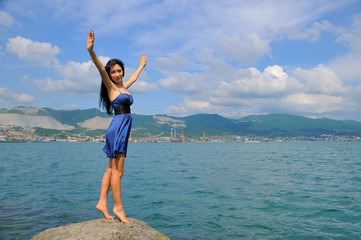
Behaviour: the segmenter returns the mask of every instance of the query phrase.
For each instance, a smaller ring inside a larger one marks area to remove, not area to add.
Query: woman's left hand
[[[93,50],[95,37],[94,36],[94,31],[90,30],[90,31],[87,38],[87,49],[88,51]]]
[[[140,58],[140,67],[143,68],[146,66],[147,55],[144,54],[144,56],[143,54]]]

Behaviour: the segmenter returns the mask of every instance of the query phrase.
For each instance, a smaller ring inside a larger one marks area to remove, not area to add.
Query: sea
[[[122,197],[127,217],[142,220],[171,239],[340,239],[361,239],[361,142],[263,142],[209,143],[130,143],[125,164],[125,171],[122,181]],[[107,166],[108,160],[102,150],[104,143],[55,143],[0,143],[0,239],[30,239],[36,234],[46,229],[68,224],[102,218],[102,214],[95,209],[99,196],[102,176]],[[110,192],[108,202],[108,209],[113,209],[113,200]]]

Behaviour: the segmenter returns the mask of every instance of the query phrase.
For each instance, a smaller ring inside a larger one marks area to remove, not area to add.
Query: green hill
[[[184,117],[175,117],[164,115],[145,115],[133,114],[133,120],[132,132],[133,136],[143,137],[156,136],[170,136],[171,129],[175,129],[179,135],[183,130],[186,137],[197,137],[202,136],[204,131],[208,135],[227,136],[231,135],[244,136],[261,136],[271,138],[279,137],[310,136],[317,137],[323,135],[354,136],[361,136],[361,122],[347,120],[343,121],[324,118],[320,119],[313,119],[305,117],[283,114],[253,115],[238,119],[234,119],[226,118],[216,114],[200,114]],[[37,116],[45,116],[61,124],[73,126],[73,130],[56,130],[71,133],[85,131],[94,135],[104,133],[106,128],[104,124],[101,125],[97,122],[110,122],[110,117],[104,112],[102,112],[95,108],[83,110],[56,110],[48,108],[16,107],[18,108],[4,108],[0,110],[0,124],[3,124],[1,120],[1,116],[5,116],[9,117],[9,114]],[[82,127],[80,123],[92,120],[92,125],[84,125],[93,127],[90,128]],[[33,126],[43,133],[48,131],[40,126]],[[32,127],[26,122],[28,117],[23,117],[23,125]]]
[[[270,114],[268,115],[254,115],[243,118],[240,121],[248,124],[248,130],[254,131],[255,134],[264,136],[267,135],[292,136],[302,135],[307,136],[319,136],[323,134],[344,135],[355,134],[359,136],[361,132],[361,123],[354,121],[348,121],[334,120],[325,118],[319,119],[313,119],[300,116],[289,115],[285,114]]]
[[[40,109],[37,115],[42,116],[50,116],[62,123],[65,124],[73,126],[77,126],[77,123],[81,122],[86,120],[97,116],[102,117],[107,117],[107,114],[104,112],[102,112],[95,108],[83,110],[56,110],[48,108],[42,108],[44,109]]]

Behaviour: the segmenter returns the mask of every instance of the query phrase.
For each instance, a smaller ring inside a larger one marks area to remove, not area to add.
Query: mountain
[[[265,135],[292,136],[297,136],[301,135],[306,136],[319,136],[323,134],[340,135],[350,135],[354,134],[360,137],[361,131],[361,122],[353,121],[349,120],[345,121],[341,120],[334,120],[325,118],[319,119],[313,119],[305,117],[283,114],[269,114],[267,115],[254,115],[242,118],[240,121],[248,124],[247,129],[258,135],[267,136]]]
[[[200,114],[184,117],[173,117],[165,115],[145,115],[133,114],[133,121],[132,132],[133,136],[141,137],[162,136],[170,136],[171,129],[176,129],[178,134],[183,131],[185,136],[191,137],[196,136],[202,136],[204,131],[208,136],[212,135],[223,136],[227,135],[260,136],[271,138],[288,136],[292,137],[296,136],[315,137],[323,135],[354,136],[361,136],[361,122],[346,120],[348,121],[334,120],[325,118],[319,119],[313,119],[305,117],[283,114],[253,115],[238,119],[229,119],[216,114]],[[84,132],[92,132],[93,135],[100,134],[104,134],[111,120],[111,117],[95,108],[83,110],[56,110],[48,108],[22,107],[4,108],[0,109],[0,126],[8,125],[19,126],[23,128],[36,128],[38,134],[51,131],[49,129],[60,131],[66,131],[75,133]]]

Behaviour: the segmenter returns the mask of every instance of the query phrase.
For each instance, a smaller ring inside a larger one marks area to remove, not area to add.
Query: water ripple
[[[122,199],[128,216],[143,220],[172,239],[352,239],[361,239],[361,178],[359,174],[361,170],[361,149],[358,142],[332,143],[257,143],[253,144],[231,143],[131,144],[125,164],[125,173],[122,183]],[[108,161],[101,150],[104,144],[84,143],[45,143],[43,144],[2,144],[0,154],[0,180],[2,184],[0,195],[0,239],[28,239],[43,229],[101,217],[94,207],[98,199],[102,177]],[[112,207],[112,196],[110,192],[108,205]]]

